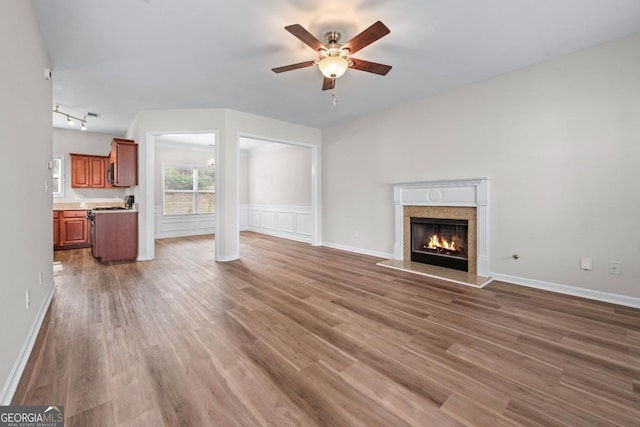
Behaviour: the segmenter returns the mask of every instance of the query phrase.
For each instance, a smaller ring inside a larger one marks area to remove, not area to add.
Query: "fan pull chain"
[[[336,107],[338,102],[338,100],[335,94],[335,92],[333,92],[332,95],[333,101],[332,99],[333,107]]]

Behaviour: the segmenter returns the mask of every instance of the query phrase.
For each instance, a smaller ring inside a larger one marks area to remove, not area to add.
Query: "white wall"
[[[247,205],[249,202],[249,153],[245,150],[240,151],[239,170],[239,201],[240,205]]]
[[[140,145],[140,178],[136,196],[140,212],[139,245],[139,259],[154,259],[153,235],[154,231],[153,202],[153,173],[147,170],[147,158],[154,155],[155,135],[171,133],[182,133],[199,132],[216,133],[216,195],[218,202],[215,247],[216,260],[221,261],[233,260],[239,258],[239,166],[238,139],[241,135],[272,140],[297,142],[316,147],[320,147],[320,130],[236,111],[223,109],[191,109],[187,110],[145,111],[137,114],[127,133],[127,137],[136,140]],[[316,227],[319,233],[320,228],[318,223]]]
[[[636,298],[640,297],[640,229],[637,224],[640,213],[640,189],[638,185],[640,156],[640,34],[510,73],[399,108],[389,110],[323,131],[323,239],[331,244],[393,254],[393,214],[392,183],[457,178],[490,177],[492,198],[491,237],[491,271],[510,277],[593,290]],[[622,275],[610,275],[607,271],[608,260],[622,260]],[[593,257],[594,267],[592,272],[579,270],[580,256]],[[520,255],[518,262],[511,259],[513,252]]]
[[[305,147],[266,142],[264,145],[249,150],[246,163],[248,186],[248,205],[241,206],[241,229],[248,228],[249,230],[306,242],[312,242],[312,222],[313,218],[312,201],[312,152],[309,147]],[[242,221],[246,216],[246,226]]]
[[[0,55],[4,64],[0,68],[0,91],[3,100],[0,104],[0,139],[4,152],[0,159],[0,177],[5,186],[11,186],[11,190],[3,192],[1,222],[0,269],[2,276],[0,283],[0,401],[0,406],[9,404],[32,345],[53,288],[52,214],[51,173],[47,164],[52,158],[52,99],[51,82],[44,79],[44,69],[49,67],[47,58],[30,1],[8,0],[0,2]],[[30,290],[31,299],[30,308],[25,308],[26,290]],[[50,187],[45,193],[45,181]],[[38,282],[42,271],[42,285]]]
[[[53,202],[85,202],[94,200],[115,199],[122,200],[125,194],[131,194],[132,190],[120,188],[118,189],[97,189],[71,188],[71,164],[69,153],[105,156],[109,154],[112,140],[115,136],[114,135],[83,131],[53,128],[53,155],[62,155],[64,160],[64,178],[65,186],[64,197],[56,197]]]
[[[311,150],[307,147],[294,146],[281,144],[277,144],[251,150],[248,158],[249,178],[249,204],[257,205],[311,206]]]

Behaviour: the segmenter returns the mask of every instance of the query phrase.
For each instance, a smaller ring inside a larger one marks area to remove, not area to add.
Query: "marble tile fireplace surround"
[[[398,269],[475,287],[482,287],[490,282],[489,225],[489,180],[485,178],[445,180],[394,184],[395,226],[394,259],[379,263],[381,266]],[[460,271],[411,261],[411,229],[410,220],[412,218],[434,218],[446,220],[464,220],[468,222],[467,243],[468,271]]]

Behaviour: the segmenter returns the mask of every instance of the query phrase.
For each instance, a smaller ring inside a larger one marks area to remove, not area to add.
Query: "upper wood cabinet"
[[[138,146],[133,140],[114,138],[111,144],[111,150],[109,158],[108,181],[113,187],[128,187],[138,185]]]
[[[138,145],[132,140],[113,138],[109,155],[104,156],[70,153],[71,163],[71,188],[97,188],[130,187],[138,184]]]
[[[79,154],[70,154],[71,162],[71,184],[72,188],[111,188],[107,181],[107,177],[108,157]]]

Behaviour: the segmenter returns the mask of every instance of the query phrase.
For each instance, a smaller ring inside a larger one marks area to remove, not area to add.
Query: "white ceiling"
[[[88,112],[99,113],[99,118],[87,118],[89,131],[123,134],[139,110],[190,108],[229,108],[323,129],[377,110],[405,104],[418,99],[640,31],[640,0],[362,0],[356,1],[334,0],[315,1],[295,0],[32,0],[52,68],[53,103],[69,114],[82,116]],[[386,77],[350,69],[336,83],[337,106],[332,105],[332,91],[321,91],[322,77],[316,66],[275,75],[270,68],[316,59],[316,53],[283,29],[286,25],[299,23],[321,40],[326,30],[341,30],[344,42],[380,19],[392,32],[353,56],[394,66]],[[54,126],[67,127],[64,118],[55,114]]]

